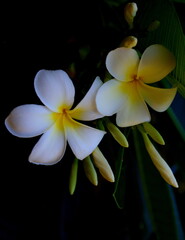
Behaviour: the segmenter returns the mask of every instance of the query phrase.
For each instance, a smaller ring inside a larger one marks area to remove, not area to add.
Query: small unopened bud
[[[76,188],[77,179],[78,165],[78,160],[79,159],[75,158],[72,164],[70,173],[69,184],[69,191],[72,196]]]
[[[91,160],[90,156],[86,157],[83,161],[83,165],[85,173],[86,176],[93,185],[97,186],[98,184],[97,174],[93,164]]]
[[[109,122],[108,121],[106,125],[109,131],[114,138],[120,145],[124,147],[128,147],[129,145],[127,140],[125,136],[113,123]]]
[[[114,182],[115,180],[114,175],[110,166],[108,162],[98,147],[92,152],[92,154],[95,166],[98,168],[101,174],[107,181]]]
[[[156,20],[152,22],[151,22],[147,29],[149,32],[155,31],[155,30],[159,28],[160,24],[160,21]]]
[[[138,41],[136,37],[132,36],[127,36],[129,37],[124,38],[120,45],[120,47],[131,48],[135,47],[136,46]]]
[[[153,127],[150,123],[146,122],[142,124],[144,125],[143,126],[147,134],[149,134],[151,138],[159,144],[164,145],[165,145],[164,139],[163,138],[159,132],[158,131],[158,130]]]
[[[176,188],[178,188],[178,184],[174,176],[172,171],[164,159],[163,159],[154,146],[151,142],[146,133],[142,133],[142,134],[144,141],[145,146],[147,151],[151,158],[153,163],[158,170],[161,175],[166,182]]]
[[[127,3],[124,9],[124,17],[128,24],[131,30],[133,28],[133,24],[134,18],[136,15],[138,8],[136,3],[132,2],[133,3]]]

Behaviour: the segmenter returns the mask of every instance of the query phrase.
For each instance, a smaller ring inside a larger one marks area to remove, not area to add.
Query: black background
[[[111,198],[112,188],[111,184],[101,179],[98,188],[89,183],[82,170],[75,195],[70,197],[68,190],[69,167],[73,158],[68,149],[63,160],[56,165],[50,167],[33,165],[28,162],[28,156],[38,138],[22,139],[12,136],[4,126],[4,120],[12,109],[17,106],[28,103],[40,103],[33,86],[34,77],[39,69],[62,69],[67,71],[71,62],[78,62],[78,48],[87,44],[94,48],[94,57],[103,43],[100,33],[99,24],[100,17],[98,2],[63,1],[58,3],[45,2],[41,5],[36,3],[5,3],[1,9],[1,37],[0,42],[1,54],[1,121],[0,125],[1,149],[0,178],[0,239],[34,240],[41,239],[92,239],[109,236],[115,236],[114,230],[110,230],[115,221],[120,212]],[[97,72],[92,72],[94,67],[89,65],[89,75],[85,83],[75,78],[73,80],[76,88],[90,84],[96,76]],[[87,67],[79,64],[78,69]],[[124,225],[122,220],[120,225]]]
[[[76,62],[78,72],[73,79],[76,89],[89,85],[101,71],[97,70],[95,64],[100,59],[99,50],[103,48],[115,47],[120,40],[116,33],[107,32],[106,26],[102,31],[101,6],[106,11],[103,1],[63,1],[58,3],[46,2],[39,4],[30,2],[21,4],[15,3],[5,3],[1,9],[1,33],[0,46],[1,68],[1,111],[0,134],[1,141],[0,180],[0,239],[25,240],[50,239],[54,240],[89,239],[140,239],[140,232],[138,223],[142,210],[140,206],[140,200],[135,198],[135,181],[127,176],[131,191],[127,198],[127,209],[122,210],[118,209],[112,197],[113,185],[99,176],[99,186],[95,187],[87,180],[81,167],[79,171],[80,175],[75,194],[70,196],[68,190],[68,181],[70,166],[73,156],[68,148],[62,161],[53,166],[39,166],[28,163],[28,156],[38,138],[26,139],[20,139],[11,135],[4,126],[4,120],[12,109],[17,106],[28,103],[40,103],[33,86],[34,77],[39,69],[61,69],[68,71],[71,63]],[[78,51],[80,47],[89,45],[92,50],[91,60],[78,63],[79,57]],[[87,70],[82,79],[78,78],[81,69]],[[131,170],[133,163],[129,163]],[[181,197],[178,202],[181,203]]]

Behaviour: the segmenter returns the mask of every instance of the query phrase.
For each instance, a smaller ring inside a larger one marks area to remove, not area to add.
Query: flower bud
[[[138,41],[136,37],[132,36],[127,36],[129,37],[124,38],[120,45],[120,47],[131,48],[135,47],[136,46]]]
[[[76,187],[77,180],[78,164],[78,160],[79,159],[75,158],[72,164],[70,173],[69,184],[69,191],[72,196],[74,192]]]
[[[151,138],[159,144],[164,145],[165,145],[164,139],[163,138],[159,132],[158,133],[157,129],[154,128],[150,123],[146,122],[142,124],[144,125],[143,126],[147,134],[149,134]]]
[[[85,173],[86,176],[93,185],[97,186],[98,184],[97,174],[93,164],[91,160],[90,156],[86,157],[83,161],[83,165]]]
[[[138,8],[137,9],[137,4],[133,2],[131,3],[127,3],[124,9],[124,17],[128,24],[131,30],[133,28],[133,24],[134,18],[136,15]]]
[[[174,187],[178,188],[178,184],[174,176],[172,171],[168,165],[158,152],[154,146],[151,142],[146,133],[142,133],[142,134],[144,141],[145,146],[147,151],[151,158],[153,163],[158,170],[161,175],[166,182]]]
[[[125,136],[113,123],[109,122],[108,121],[106,125],[109,131],[114,138],[120,145],[124,147],[128,147],[129,145],[127,140]]]
[[[156,20],[152,22],[151,22],[147,29],[149,32],[155,31],[157,28],[158,30],[158,28],[160,25],[160,21]]]
[[[114,182],[115,180],[114,175],[110,166],[108,162],[98,147],[92,152],[93,160],[93,161],[95,165],[99,170],[101,174],[107,181]]]

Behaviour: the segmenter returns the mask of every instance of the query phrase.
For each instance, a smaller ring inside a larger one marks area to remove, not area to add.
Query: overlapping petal
[[[124,97],[122,89],[122,83],[124,82],[118,81],[113,79],[113,80],[108,81],[102,85],[100,89],[98,90],[96,98],[96,102],[98,111],[103,115],[108,116],[112,115],[119,111],[124,101]]]
[[[175,68],[176,62],[174,55],[167,49],[163,46],[158,44],[155,44],[150,46],[144,51],[139,64],[137,77],[142,79],[145,83],[151,83],[156,82],[164,78],[165,77]]]
[[[123,48],[118,48],[109,52],[106,59],[106,65],[107,69],[112,76],[116,79],[120,80],[121,81],[129,81],[133,80],[133,76],[136,75],[137,75],[137,71],[139,62],[139,57],[137,53],[134,49],[130,49],[122,47]]]
[[[66,148],[66,144],[67,142],[65,136],[65,132],[61,130],[59,131],[57,130],[55,125],[54,125],[45,133],[43,134],[37,143],[34,147],[29,157],[29,161],[36,164],[48,165],[52,165],[57,163],[57,162],[61,160],[65,152]]]
[[[168,108],[172,102],[176,94],[177,90],[177,88],[163,89],[150,86],[141,82],[139,84],[139,91],[141,95],[142,95],[144,99],[150,107],[159,112],[162,112],[168,109]]]
[[[99,113],[97,109],[95,100],[96,94],[98,90],[103,83],[100,79],[99,77],[96,77],[91,87],[84,97],[80,102],[70,113],[71,117],[80,120],[84,120],[84,121],[97,119],[102,117],[102,114]]]
[[[102,139],[105,133],[106,132],[87,126],[75,121],[74,120],[67,117],[65,118],[64,119],[64,123],[66,135],[69,144],[74,154],[77,158],[81,160],[91,154],[98,145]]]
[[[116,122],[118,126],[122,127],[126,127],[136,125],[141,123],[150,121],[151,117],[145,102],[141,95],[139,93],[137,89],[138,85],[136,82],[131,82],[127,83],[123,83],[122,88],[123,95],[122,97],[124,101],[123,100],[121,108],[117,113],[116,118]]]
[[[72,82],[67,73],[61,70],[49,71],[51,70],[41,70],[36,74],[34,82],[35,90],[38,96],[43,103],[50,109],[55,112],[60,112],[62,107],[64,107],[70,109],[74,101],[75,90]]]
[[[47,108],[45,106],[32,104],[26,104],[17,107],[14,109],[12,111],[6,119],[5,124],[10,133],[11,133],[16,136],[21,137],[26,137],[24,138],[33,137],[39,135],[46,131],[53,123],[53,121],[51,117],[51,111]]]

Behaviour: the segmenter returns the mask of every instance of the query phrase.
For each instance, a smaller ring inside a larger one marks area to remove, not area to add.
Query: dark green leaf
[[[118,157],[116,158],[115,175],[115,187],[113,195],[113,197],[116,203],[119,208],[123,208],[124,204],[124,200],[125,186],[124,175],[125,177],[125,168],[123,164],[124,150],[123,146],[122,148],[121,146],[120,149],[118,153]]]
[[[172,2],[168,0],[155,0],[157,1],[149,0],[138,0],[139,9],[138,12],[137,20],[142,29],[147,29],[151,22],[157,20],[161,23],[157,30],[150,32],[148,32],[146,36],[141,37],[138,42],[138,44],[142,51],[148,46],[152,44],[162,44],[172,51],[175,56],[177,60],[177,64],[175,70],[172,72],[170,80],[171,80],[171,83],[178,86],[179,94],[180,92],[184,98],[185,96],[185,64],[184,66],[185,60],[185,39],[184,35],[179,18]]]
[[[133,132],[136,155],[138,166],[139,175],[141,180],[141,189],[143,192],[143,203],[148,210],[153,230],[156,235],[156,239],[180,240],[184,239],[184,234],[182,228],[181,222],[179,216],[175,199],[174,194],[172,187],[167,184],[162,178],[159,173],[155,168],[148,154],[147,153],[140,135],[138,131],[134,128]]]
[[[175,111],[171,108],[170,107],[167,111],[174,124],[183,140],[184,142],[185,140],[185,126],[183,126],[180,120],[175,113]]]
[[[124,207],[125,195],[125,191],[126,183],[125,179],[126,173],[126,167],[124,163],[125,155],[125,150],[127,150],[123,147],[120,147],[118,153],[118,155],[116,159],[115,168],[115,186],[113,194],[113,197],[116,203],[119,208],[123,208]],[[126,129],[126,130],[124,133],[126,137],[127,139],[130,133],[130,129]]]
[[[172,2],[185,3],[185,0],[172,0]]]

